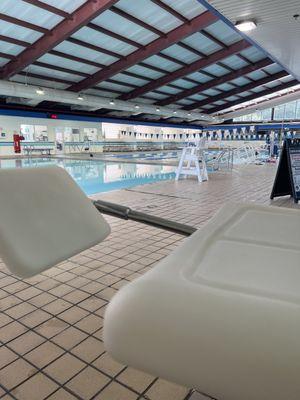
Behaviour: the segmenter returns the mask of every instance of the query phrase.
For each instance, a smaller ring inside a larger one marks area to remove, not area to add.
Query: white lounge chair
[[[300,400],[300,215],[299,211],[268,206],[242,205],[231,204],[225,207],[202,229],[195,233],[151,271],[119,291],[110,304],[105,315],[104,340],[106,348],[115,359],[125,364],[197,390],[219,400]]]
[[[31,277],[72,256],[101,242],[110,232],[109,226],[101,215],[65,170],[59,167],[7,169],[0,170],[0,208],[1,212],[0,223],[0,256],[12,272],[21,277]]]

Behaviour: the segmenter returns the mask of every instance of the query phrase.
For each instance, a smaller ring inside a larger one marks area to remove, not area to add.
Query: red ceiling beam
[[[37,41],[30,47],[26,49],[18,56],[17,60],[12,61],[5,66],[1,78],[3,79],[11,77],[25,68],[44,54],[48,52],[71,35],[76,31],[87,24],[93,19],[113,5],[118,0],[88,0],[78,9],[71,14],[70,18],[64,20],[56,26],[44,36]]]
[[[70,74],[77,75],[83,77],[89,77],[90,75],[84,72],[71,69],[59,66],[60,65],[55,65],[38,61],[36,61],[31,64],[38,66],[39,67],[40,67],[52,70],[54,70]]]
[[[157,104],[163,106],[171,104],[176,102],[187,97],[197,94],[203,91],[225,83],[238,78],[242,76],[246,75],[254,71],[259,70],[272,64],[274,62],[267,58],[266,58],[258,62],[242,68],[233,72],[231,72],[220,77],[198,85],[192,88],[184,90],[176,95],[171,96],[166,99],[157,102]]]
[[[178,12],[174,9],[167,5],[167,4],[160,0],[150,0],[154,3],[172,15],[176,18],[180,20],[185,23],[189,22],[188,21],[188,19],[184,16]]]
[[[0,13],[0,19],[9,23],[24,27],[25,28],[45,34],[49,33],[49,30],[38,25],[33,24],[17,18],[4,14]]]
[[[11,60],[15,60],[16,58],[17,57],[6,53],[0,52],[0,57],[3,58]]]
[[[121,9],[114,6],[109,10],[120,16],[132,22],[137,25],[141,26],[146,29],[150,31],[159,36],[163,36],[165,34],[164,33],[153,26],[137,18],[130,14],[129,14]]]
[[[200,69],[216,63],[221,60],[239,52],[251,46],[251,44],[244,39],[229,46],[228,48],[220,50],[212,54],[205,58],[200,59],[173,72],[167,75],[160,78],[155,81],[144,86],[120,97],[120,99],[125,100],[129,100],[140,96],[150,91],[152,91],[171,82],[181,78],[192,73],[200,70]]]
[[[205,112],[209,114],[213,114],[218,113],[218,112],[239,104],[243,104],[245,102],[257,99],[261,97],[270,95],[281,90],[287,89],[300,83],[299,82],[298,80],[294,79],[294,80],[288,82],[277,86],[276,87],[265,90],[258,93],[253,93],[255,94],[233,101],[229,102],[223,105],[213,108],[214,109],[205,110]]]
[[[178,42],[182,39],[194,33],[211,24],[217,20],[217,17],[210,12],[206,12],[196,17],[187,23],[181,25],[162,37],[155,40],[146,46],[128,55],[125,59],[118,61],[93,75],[92,77],[84,80],[74,85],[69,89],[75,91],[80,91],[88,88],[111,77],[112,76],[123,71],[155,54],[157,54],[164,49]]]
[[[119,59],[123,57],[123,56],[117,53],[99,46],[97,45],[95,45],[86,41],[83,41],[79,39],[73,37],[69,37],[69,38],[65,40],[76,45],[91,49],[92,50],[101,53],[106,54]]]
[[[225,99],[229,97],[237,95],[240,93],[251,90],[257,87],[262,86],[269,83],[287,76],[290,75],[285,71],[281,71],[274,74],[252,82],[243,86],[239,86],[232,90],[226,91],[222,93],[215,96],[211,96],[203,100],[195,102],[182,108],[189,111],[196,109],[208,104],[214,103],[214,102]]]
[[[90,23],[86,25],[88,26],[87,27],[105,35],[106,35],[111,38],[121,41],[130,45],[137,48],[142,48],[145,47],[141,44],[133,40],[118,34],[118,33],[115,32],[106,28],[100,26],[94,23]]]
[[[13,44],[23,47],[29,47],[31,44],[28,42],[17,39],[3,35],[0,35],[0,41],[2,41]]]

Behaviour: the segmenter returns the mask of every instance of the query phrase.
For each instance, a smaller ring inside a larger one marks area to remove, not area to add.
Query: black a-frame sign
[[[272,191],[270,198],[272,199],[275,197],[290,195],[294,198],[296,204],[300,199],[300,139],[286,139],[283,146],[276,175]]]

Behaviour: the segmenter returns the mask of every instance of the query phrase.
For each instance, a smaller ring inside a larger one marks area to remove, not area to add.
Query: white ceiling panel
[[[194,53],[176,44],[175,44],[162,51],[162,53],[172,57],[188,64],[198,60],[200,59],[200,57]]]
[[[60,67],[67,68],[73,70],[75,74],[77,72],[75,71],[83,72],[89,74],[93,74],[98,71],[99,71],[99,68],[79,62],[60,57],[50,54],[45,54],[45,55],[41,57],[38,61],[43,62],[48,64],[57,65]]]
[[[131,53],[137,49],[137,48],[126,43],[94,30],[87,27],[83,27],[71,36],[75,38],[84,41],[86,41],[94,45],[99,46],[99,45],[104,48],[115,52],[125,56]]]
[[[128,0],[121,0],[117,3],[117,7],[138,18],[164,32],[167,32],[179,26],[182,22],[150,0],[140,0],[136,1]]]
[[[300,14],[299,4],[299,0],[227,0],[209,0],[208,2],[234,24],[236,21],[246,19],[255,19],[257,22],[257,28],[247,34],[252,39],[262,48],[274,57],[284,66],[292,72],[300,81],[300,23],[293,18],[293,14]]]
[[[39,39],[43,34],[14,24],[1,20],[0,27],[0,34],[6,36],[25,41],[32,43]]]
[[[120,73],[113,76],[113,79],[118,81],[123,82],[134,85],[141,86],[145,85],[150,81],[146,80],[137,78],[126,75],[122,73]]]
[[[128,20],[109,10],[106,11],[92,21],[93,23],[102,27],[136,42],[140,44],[145,45],[154,40],[158,38],[158,36],[152,32]]]
[[[135,88],[133,87],[131,88],[120,84],[120,85],[116,83],[113,83],[105,81],[97,85],[97,87],[102,88],[108,89],[113,91],[114,90],[115,90],[126,93],[127,92],[129,92]]]
[[[152,79],[157,79],[165,75],[166,74],[153,70],[153,69],[138,65],[135,65],[127,69],[128,72],[130,72],[141,75],[142,77],[143,75],[145,76]]]
[[[163,2],[171,7],[184,16],[189,19],[191,19],[201,14],[207,10],[199,1],[195,0],[163,0]]]
[[[184,43],[191,46],[207,55],[211,54],[221,49],[221,46],[220,46],[213,41],[209,39],[205,36],[199,32],[196,33],[184,39],[183,42]]]
[[[86,0],[40,0],[42,2],[49,5],[60,9],[65,11],[69,13],[71,13],[74,11],[86,2]]]
[[[52,29],[56,25],[63,20],[63,18],[40,8],[24,2],[21,0],[13,0],[13,8],[11,0],[1,0],[0,5],[0,13],[8,15],[15,18],[22,19],[22,20],[39,26],[48,29]]]
[[[229,45],[241,40],[241,36],[234,31],[234,30],[229,27],[223,22],[219,20],[213,24],[207,27],[205,30],[212,34],[215,37],[220,40],[227,45]]]
[[[109,55],[95,51],[80,45],[74,44],[70,42],[66,41],[64,41],[57,46],[56,45],[55,50],[68,54],[86,59],[91,61],[100,63],[105,65],[109,65],[119,60],[118,59]]]
[[[168,60],[159,56],[155,55],[144,60],[146,63],[154,66],[159,67],[166,70],[170,72],[174,71],[180,68],[180,66],[179,64]]]
[[[0,51],[7,54],[16,56],[24,50],[24,47],[13,44],[6,42],[0,40]]]

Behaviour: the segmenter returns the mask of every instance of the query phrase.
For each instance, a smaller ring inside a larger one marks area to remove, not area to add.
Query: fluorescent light
[[[84,100],[84,98],[80,93],[77,98],[79,100]]]
[[[37,88],[36,91],[37,94],[40,95],[44,95],[45,93],[45,91],[41,88]]]
[[[114,100],[110,100],[110,104],[109,102],[110,105],[115,105],[115,104]]]
[[[235,27],[239,30],[243,32],[248,32],[254,30],[257,26],[255,22],[250,20],[248,21],[244,20],[246,21],[240,21],[236,22]]]

